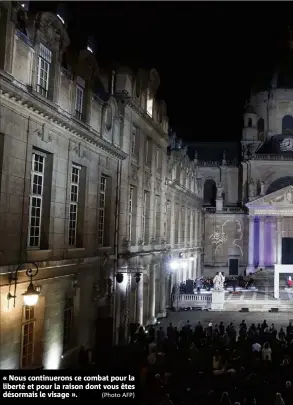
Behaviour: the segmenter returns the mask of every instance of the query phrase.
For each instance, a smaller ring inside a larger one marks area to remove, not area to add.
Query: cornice
[[[126,99],[127,103],[146,123],[155,128],[155,129],[160,136],[162,140],[164,143],[168,142],[168,135],[164,133],[157,123],[145,112],[137,102],[137,101],[132,98],[128,93],[129,92],[124,92],[120,94],[122,95],[116,94],[114,95],[117,97],[122,96]]]
[[[168,179],[166,181],[167,186],[177,191],[179,191],[185,194],[191,198],[194,199],[199,202],[202,202],[202,200],[199,196],[187,189],[181,185],[177,181],[173,181]]]
[[[25,107],[25,108],[33,110],[37,114],[51,120],[57,125],[99,148],[112,155],[122,160],[124,160],[128,155],[124,152],[112,144],[109,143],[101,137],[99,133],[86,124],[80,123],[75,120],[72,115],[64,111],[60,111],[61,109],[57,105],[42,97],[32,90],[31,92],[26,91],[22,88],[17,86],[12,83],[11,76],[0,70],[0,98],[12,99]]]

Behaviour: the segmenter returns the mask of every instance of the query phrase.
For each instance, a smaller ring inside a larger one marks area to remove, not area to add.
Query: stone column
[[[248,268],[249,272],[253,271],[254,269],[254,233],[255,221],[255,217],[253,216],[249,216],[249,237],[248,256]]]
[[[156,293],[155,284],[155,274],[156,266],[152,264],[150,265],[149,280],[149,318],[150,324],[156,323],[155,322],[155,301],[156,303],[155,296],[155,291]]]
[[[282,217],[277,217],[276,237],[276,260],[277,264],[282,264]]]
[[[264,263],[265,247],[265,217],[261,216],[259,219],[259,267],[264,267]]]
[[[138,284],[137,282],[136,301],[136,322],[140,324],[141,326],[143,323],[143,286],[144,284],[143,275],[142,273],[141,279]]]
[[[163,261],[161,264],[160,271],[161,275],[160,276],[160,288],[159,307],[159,317],[165,317],[166,315],[166,273],[165,264]]]

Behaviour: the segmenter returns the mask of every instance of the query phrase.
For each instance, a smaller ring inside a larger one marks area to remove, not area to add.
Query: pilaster
[[[282,264],[282,222],[283,218],[281,217],[277,217],[277,221],[276,238],[276,257],[277,264]]]
[[[265,259],[264,255],[265,253],[265,217],[263,216],[262,215],[259,219],[259,267],[264,267],[265,262],[264,258]]]
[[[248,271],[250,272],[254,270],[254,235],[255,217],[253,216],[249,216],[249,237],[248,256]]]

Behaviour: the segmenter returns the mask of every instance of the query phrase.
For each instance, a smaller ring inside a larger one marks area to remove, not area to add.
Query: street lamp
[[[38,288],[39,287],[34,286],[32,280],[38,273],[38,266],[34,263],[29,263],[32,264],[35,268],[35,270],[32,270],[32,268],[27,269],[26,271],[26,275],[30,278],[30,282],[26,292],[22,294],[24,301],[24,305],[29,306],[33,306],[37,304],[40,292]],[[15,272],[10,275],[9,279],[10,283],[14,280],[14,293],[13,295],[9,292],[7,296],[7,300],[10,301],[10,299],[14,299],[13,305],[15,308],[16,298],[17,298],[16,293],[18,276],[18,272],[24,264],[20,264],[15,271]]]

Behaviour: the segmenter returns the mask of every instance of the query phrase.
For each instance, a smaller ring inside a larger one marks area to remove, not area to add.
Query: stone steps
[[[244,300],[242,301],[233,301],[225,302],[223,310],[226,311],[239,311],[243,308],[249,308],[249,312],[267,312],[273,308],[278,308],[280,312],[293,312],[293,302],[288,301],[272,300],[260,300],[256,302],[249,300]]]

